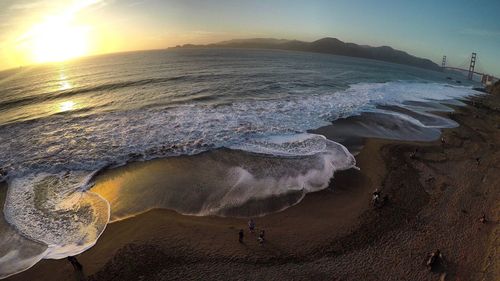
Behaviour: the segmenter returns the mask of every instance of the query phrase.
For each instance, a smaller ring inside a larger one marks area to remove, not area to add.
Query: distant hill
[[[413,56],[407,53],[387,46],[375,47],[344,42],[338,39],[329,37],[310,42],[268,38],[236,39],[212,44],[202,45],[198,45],[188,44],[175,47],[176,48],[253,48],[270,49],[289,50],[311,52],[331,54],[338,55],[371,59],[401,64],[408,65],[433,70],[441,70],[440,66],[430,60]]]

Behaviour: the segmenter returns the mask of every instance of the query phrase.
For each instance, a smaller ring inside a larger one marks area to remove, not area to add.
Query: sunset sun
[[[53,62],[59,62],[85,55],[88,53],[88,40],[87,38],[88,28],[74,25],[66,19],[54,18],[46,21],[33,27],[29,35],[29,47],[33,61],[38,63]]]
[[[0,0],[0,280],[66,281],[155,280],[280,280],[442,281],[461,280],[500,280],[500,97],[500,0],[377,0]]]

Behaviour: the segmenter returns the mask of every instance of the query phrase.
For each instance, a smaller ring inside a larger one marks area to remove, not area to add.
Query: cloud
[[[49,1],[45,0],[40,0],[36,1],[27,1],[23,3],[20,3],[18,2],[14,4],[9,6],[9,9],[12,10],[26,10],[43,7],[49,5]]]
[[[63,2],[51,0],[34,0],[30,1],[15,1],[17,2],[12,1],[12,4],[8,8],[9,10],[18,12],[25,10],[30,10],[44,8],[61,6]],[[99,4],[103,4],[106,2],[103,0],[76,0],[72,1],[68,1],[65,3],[67,6],[68,2],[71,4],[69,6],[75,10],[80,10],[92,6]]]

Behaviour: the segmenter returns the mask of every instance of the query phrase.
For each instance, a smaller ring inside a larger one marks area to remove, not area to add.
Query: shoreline
[[[135,280],[142,276],[145,280],[196,279],[202,275],[208,279],[238,279],[251,277],[257,279],[297,279],[338,278],[342,280],[436,280],[446,272],[446,280],[477,280],[480,274],[492,281],[498,274],[498,264],[488,263],[487,255],[497,255],[494,244],[488,246],[487,238],[494,239],[497,232],[498,209],[492,209],[499,196],[497,188],[500,179],[492,174],[500,168],[494,165],[500,158],[495,148],[500,147],[500,130],[494,126],[500,123],[500,98],[491,94],[474,98],[464,107],[447,114],[461,125],[456,128],[443,130],[444,142],[416,142],[368,139],[357,158],[361,171],[351,170],[336,173],[332,183],[333,188],[309,194],[298,204],[280,212],[256,219],[257,227],[265,228],[268,242],[261,247],[246,230],[246,219],[184,216],[171,211],[156,209],[109,225],[94,247],[77,256],[89,280]],[[5,280],[66,280],[74,278],[72,266],[64,260],[43,260],[30,269]],[[429,272],[424,266],[426,254],[438,247],[444,254],[447,265],[439,272]],[[370,205],[371,192],[380,186],[389,197],[389,204],[381,209],[373,209]],[[238,228],[244,228],[249,245],[242,246],[237,241]],[[483,211],[491,222],[483,225],[477,222]],[[476,165],[477,154],[484,165]],[[411,159],[410,154],[417,148],[418,152]],[[477,190],[473,187],[485,185],[485,189]],[[477,273],[486,266],[486,273]]]

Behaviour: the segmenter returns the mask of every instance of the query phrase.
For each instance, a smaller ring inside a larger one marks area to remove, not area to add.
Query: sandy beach
[[[500,273],[498,246],[500,207],[499,203],[500,169],[500,93],[475,97],[447,116],[460,124],[457,128],[443,130],[442,140],[430,142],[407,142],[367,139],[356,158],[360,171],[354,169],[336,173],[331,183],[332,188],[309,194],[298,204],[283,211],[255,219],[258,231],[254,234],[249,233],[246,218],[201,217],[181,215],[169,210],[155,209],[139,215],[109,224],[95,246],[78,256],[86,280],[428,280],[498,280]],[[64,260],[43,260],[28,270],[6,280],[81,280],[83,275],[75,273],[70,263]],[[140,167],[134,169],[119,168],[99,176],[96,185],[114,183],[128,177],[132,179]],[[443,262],[431,272],[425,265],[427,254],[439,248],[443,255]],[[378,187],[388,198],[388,203],[380,209],[370,205],[371,194]],[[261,246],[257,241],[257,233],[263,228],[266,232],[266,242]],[[161,168],[163,159],[137,165]],[[238,232],[244,228],[244,243],[238,243]],[[318,130],[328,138],[328,127]],[[487,219],[486,223],[478,222],[483,213]]]
[[[36,0],[0,0],[0,122],[0,281],[110,281],[221,280],[450,281],[500,281],[500,39],[499,0],[481,4],[476,1],[330,1]]]

